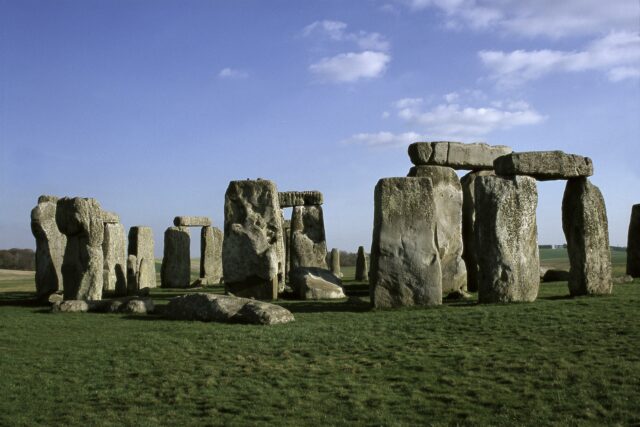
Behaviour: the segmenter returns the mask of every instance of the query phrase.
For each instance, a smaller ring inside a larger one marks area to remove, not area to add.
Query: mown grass
[[[343,268],[350,300],[331,302],[279,301],[297,316],[294,323],[269,327],[166,321],[157,316],[128,316],[113,314],[49,314],[43,307],[0,306],[0,425],[458,425],[636,425],[640,423],[640,282],[615,286],[612,296],[596,298],[567,298],[567,283],[543,284],[538,301],[529,304],[479,305],[474,300],[444,304],[436,309],[369,310],[366,284],[352,281],[353,269]],[[27,278],[0,281],[0,303],[23,295],[12,289],[27,285]],[[157,289],[151,294],[159,304],[182,291]],[[222,287],[208,287],[207,291],[220,292]]]

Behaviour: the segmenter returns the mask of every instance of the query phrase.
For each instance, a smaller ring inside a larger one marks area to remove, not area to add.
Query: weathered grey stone
[[[438,142],[417,142],[410,145],[408,149],[409,155],[411,160],[414,165],[431,165],[446,166],[456,169],[479,170],[490,170],[494,168],[494,160],[499,157],[512,152],[512,148],[505,146],[493,146],[483,143],[477,143],[467,144],[456,142],[436,141]]]
[[[218,228],[210,226],[206,226],[201,228],[201,247],[200,270],[200,284],[207,285],[219,284],[222,278],[222,256],[223,232]]]
[[[494,167],[497,174],[506,176],[515,175],[527,175],[541,181],[549,180],[566,179],[577,177],[584,177],[593,175],[593,165],[590,158],[572,154],[567,154],[561,151],[536,151],[534,152],[525,152],[513,153],[497,158],[494,163]]]
[[[370,280],[371,303],[375,307],[392,307],[418,305],[438,305],[442,303],[442,281],[439,251],[436,245],[436,209],[433,186],[430,178],[385,178],[378,181],[375,189],[374,206],[374,226],[371,253]]]
[[[278,293],[281,293],[285,291],[286,283],[286,262],[287,262],[285,237],[284,232],[284,224],[285,220],[284,216],[284,212],[282,209],[278,209],[279,213],[278,217],[279,221],[279,227],[282,234],[282,244],[277,246],[278,272],[277,276],[278,288]]]
[[[301,300],[335,299],[346,298],[342,286],[342,281],[330,271],[322,268],[308,267],[299,267],[291,270],[290,275],[290,285]]]
[[[102,247],[104,259],[103,286],[103,291],[116,291],[119,293],[126,289],[127,261],[127,256],[126,252],[127,246],[127,239],[123,225],[119,223],[104,223],[104,238]]]
[[[102,211],[102,221],[106,224],[115,224],[120,223],[120,219],[118,215],[115,213],[106,211]]]
[[[152,299],[132,299],[122,305],[118,312],[132,314],[146,314],[151,313],[155,310],[155,306]]]
[[[331,272],[337,277],[341,278],[342,276],[340,265],[340,253],[338,249],[334,247],[331,251]]]
[[[64,300],[98,300],[102,298],[103,278],[103,255],[102,246],[104,235],[104,224],[102,220],[102,210],[97,200],[89,198],[63,198],[57,201],[56,216],[56,222],[60,231],[68,237],[62,267],[62,272],[64,284]]]
[[[283,220],[283,237],[285,253],[285,281],[288,277],[289,272],[291,269],[291,220]],[[281,214],[284,216],[284,213]]]
[[[628,231],[627,262],[626,273],[635,278],[640,277],[640,204],[637,204],[632,207],[630,222]]]
[[[39,197],[38,204],[31,212],[31,229],[36,241],[36,271],[35,275],[36,287],[36,296],[43,299],[63,288],[62,267],[66,244],[66,236],[58,228],[56,221],[57,197],[44,195]]]
[[[566,270],[558,269],[554,269],[548,268],[550,269],[546,269],[542,278],[542,282],[551,282],[568,281],[570,273]]]
[[[625,276],[616,277],[612,279],[612,282],[615,284],[631,283],[635,280],[634,279],[631,275],[623,275]]]
[[[135,255],[129,255],[127,258],[127,285],[126,289],[118,288],[116,290],[116,294],[120,296],[131,295],[135,294],[139,289],[139,272],[137,258]]]
[[[293,314],[281,306],[264,302],[230,296],[201,293],[194,293],[173,298],[169,302],[164,311],[165,316],[174,320],[195,320],[207,322],[247,323],[251,324],[270,325],[290,322],[294,320]]]
[[[203,227],[212,225],[211,219],[207,217],[201,216],[176,216],[174,219],[174,226],[179,227]]]
[[[467,274],[467,290],[473,292],[477,292],[478,288],[478,272],[477,251],[481,249],[476,246],[475,237],[475,182],[478,177],[495,175],[494,171],[485,170],[468,173],[460,179],[463,197],[462,210],[462,228],[463,250],[462,257],[465,262]]]
[[[462,229],[462,213],[463,197],[460,181],[454,169],[440,166],[416,166],[410,169],[409,177],[428,177],[432,181],[434,201],[437,207],[436,212],[436,244],[440,253],[440,260],[442,272],[442,291],[445,295],[450,292],[466,290],[467,274],[466,267],[462,257],[463,250]]]
[[[293,208],[291,220],[291,245],[290,249],[291,267],[292,270],[300,267],[316,267],[326,269],[326,255],[327,251],[322,206],[297,206]]]
[[[137,278],[135,283],[128,283],[128,289],[135,291],[145,287],[156,288],[156,278],[155,261],[153,232],[150,227],[142,226],[135,226],[130,228],[128,238],[129,242],[128,251],[129,255],[133,255],[137,258],[133,277]],[[128,280],[130,276],[127,274]]]
[[[574,178],[567,181],[562,203],[562,221],[564,233],[566,238],[570,264],[569,290],[571,295],[591,295],[610,294],[612,290],[610,249],[609,244],[608,223],[604,199],[599,189],[586,178]]]
[[[223,273],[226,290],[235,295],[260,299],[276,299],[278,291],[278,274],[284,269],[279,264],[284,251],[281,217],[276,184],[267,180],[231,181],[225,195],[225,219],[223,249]]]
[[[279,203],[281,208],[298,206],[313,205],[323,205],[323,196],[321,192],[317,191],[290,191],[288,192],[282,192],[278,193]]]
[[[368,265],[365,251],[363,246],[359,246],[357,254],[356,265],[355,279],[359,281],[363,281],[368,280]]]
[[[66,300],[62,301],[59,301],[52,304],[51,309],[52,313],[77,313],[81,312],[83,313],[89,311],[89,305],[87,301],[81,300]]]
[[[174,227],[167,228],[164,235],[164,253],[161,268],[161,286],[167,288],[186,288],[190,286],[190,236],[188,227]]]
[[[522,176],[511,177],[493,176],[476,177],[475,186],[475,212],[476,216],[475,229],[475,241],[483,246],[477,252],[479,301],[483,303],[500,302],[520,302],[535,301],[539,287],[539,253],[537,241],[536,209],[537,205],[537,191],[536,182],[533,178]]]

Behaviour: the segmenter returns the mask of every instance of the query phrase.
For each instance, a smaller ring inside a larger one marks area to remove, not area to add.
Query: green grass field
[[[0,271],[0,425],[302,425],[639,425],[640,417],[640,281],[615,286],[613,296],[569,298],[566,283],[543,284],[535,304],[478,305],[475,300],[445,304],[439,308],[372,311],[368,305],[368,285],[353,281],[353,268],[343,268],[348,301],[320,302],[279,301],[296,315],[296,322],[269,327],[166,321],[157,316],[130,316],[114,314],[50,314],[45,307],[28,306],[19,302],[33,293],[33,273]],[[542,251],[543,264],[566,268],[566,254]],[[151,292],[158,305],[181,291],[160,289]],[[614,254],[614,271],[622,272],[624,259]],[[208,287],[207,292],[222,292],[222,287]]]

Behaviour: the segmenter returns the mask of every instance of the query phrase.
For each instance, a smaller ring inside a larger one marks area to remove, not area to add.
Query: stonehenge
[[[326,261],[326,256],[327,250],[322,206],[317,205],[294,206],[290,222],[290,239],[289,252],[290,266],[292,270],[299,267],[310,267],[327,268]]]
[[[36,297],[41,298],[46,298],[50,295],[62,289],[63,285],[62,268],[66,245],[66,236],[60,231],[56,222],[57,197],[44,195],[39,197],[37,205],[31,212],[31,229],[36,241],[36,271],[35,275],[36,289]]]
[[[279,206],[282,208],[300,206],[314,205],[318,206],[323,204],[323,196],[321,192],[317,191],[291,191],[287,192],[282,192],[278,193]]]
[[[331,271],[335,276],[339,278],[343,276],[342,275],[340,265],[340,253],[338,249],[334,247],[331,251],[330,255],[331,263]]]
[[[206,227],[212,225],[211,219],[207,217],[197,216],[176,216],[174,219],[174,226],[179,227]]]
[[[104,259],[103,288],[104,291],[115,291],[118,295],[126,294],[127,284],[127,235],[126,237],[124,226],[119,222],[104,222],[104,237],[102,246]]]
[[[640,204],[634,204],[632,209],[628,233],[627,256],[626,274],[634,278],[640,277]]]
[[[151,228],[146,226],[135,226],[130,228],[128,236],[128,247],[127,274],[127,285],[128,293],[134,293],[139,290],[145,288],[156,288],[156,276],[153,232]]]
[[[496,174],[508,176],[513,175],[525,175],[533,177],[539,181],[565,179],[580,177],[587,177],[593,175],[593,165],[590,158],[571,154],[567,154],[561,151],[541,151],[537,152],[527,152],[513,153],[497,158],[494,163]]]
[[[511,147],[501,146],[492,146],[482,143],[467,144],[456,142],[437,141],[439,142],[417,142],[410,145],[408,149],[409,156],[412,163],[417,166],[423,165],[444,166],[456,169],[477,170],[494,169],[494,160],[501,156],[512,152]]]
[[[164,253],[161,268],[161,286],[165,288],[186,288],[190,286],[190,236],[188,227],[176,226],[171,226],[165,231],[164,238]]]
[[[223,232],[219,228],[211,226],[203,226],[201,230],[201,246],[200,269],[200,276],[199,281],[200,285],[212,285],[220,283],[222,276],[222,252]]]
[[[357,253],[356,266],[355,276],[355,280],[359,281],[363,281],[368,280],[368,264],[365,251],[363,246],[359,246]]]

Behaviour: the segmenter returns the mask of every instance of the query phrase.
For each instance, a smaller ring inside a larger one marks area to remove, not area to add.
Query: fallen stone
[[[211,219],[207,217],[201,216],[176,216],[174,219],[174,226],[179,227],[203,227],[212,225]]]
[[[637,204],[632,207],[630,222],[628,232],[627,259],[627,264],[626,271],[628,275],[636,278],[640,277],[640,204]]]
[[[562,204],[562,224],[566,239],[570,263],[569,291],[572,296],[581,295],[595,295],[610,294],[612,290],[611,269],[611,260],[609,242],[608,223],[604,199],[599,189],[586,178],[574,178],[567,181]]]
[[[135,226],[130,228],[128,237],[129,241],[128,251],[129,255],[134,255],[136,258],[136,262],[133,277],[137,278],[135,283],[128,283],[128,288],[134,292],[145,287],[156,288],[156,278],[155,261],[153,232],[150,227],[142,226]]]
[[[419,305],[442,305],[442,281],[439,251],[436,245],[436,209],[433,186],[430,178],[386,178],[378,181],[375,189],[374,206],[374,227],[371,254],[370,277],[371,304],[377,308]]]
[[[313,268],[299,267],[290,271],[290,285],[299,298],[303,300],[337,299],[346,298],[342,285],[341,280],[328,270],[320,268]]]
[[[294,191],[288,192],[279,192],[278,194],[279,204],[281,208],[300,206],[317,205],[323,205],[323,196],[321,192],[317,191],[302,191],[298,192]]]
[[[56,221],[57,197],[44,195],[39,197],[37,206],[31,212],[31,229],[36,241],[36,270],[35,274],[36,290],[36,298],[44,299],[58,291],[63,289],[62,265],[67,241],[66,237],[58,228]]]
[[[322,206],[294,206],[291,219],[291,230],[290,259],[291,270],[301,267],[315,267],[327,269],[326,256],[327,250]]]
[[[558,269],[547,269],[544,274],[542,281],[545,282],[563,282],[569,280],[569,271]]]
[[[493,146],[483,143],[466,144],[458,142],[417,142],[410,145],[408,150],[411,161],[414,165],[425,165],[446,166],[454,169],[479,170],[490,170],[494,168],[494,160],[499,157],[512,152],[511,147],[501,146]]]
[[[475,191],[476,203],[475,242],[482,242],[482,249],[477,252],[478,268],[478,295],[480,303],[509,302],[530,302],[536,299],[540,283],[539,274],[539,256],[536,219],[537,195],[536,181],[532,178],[523,176],[510,177],[494,176],[484,176],[476,178]]]
[[[164,311],[165,317],[175,320],[195,320],[207,322],[242,323],[268,325],[286,323],[293,321],[294,317],[292,313],[280,306],[250,299],[231,296],[202,293],[194,293],[173,298],[169,302]]]
[[[167,228],[164,235],[164,253],[161,268],[161,286],[165,288],[186,288],[190,286],[190,276],[191,272],[190,261],[190,241],[189,228],[185,227],[174,227]]]
[[[635,280],[634,279],[631,275],[623,275],[625,276],[621,276],[613,278],[612,281],[615,284],[631,283]]]
[[[57,302],[61,302],[65,299],[63,299],[63,294],[61,293],[53,293],[48,296],[48,302],[52,304]]]
[[[368,280],[368,264],[365,251],[363,246],[359,246],[356,261],[356,265],[355,280],[360,281],[364,281]]]
[[[103,279],[103,290],[121,292],[126,289],[127,261],[127,239],[123,225],[119,223],[104,223],[104,237],[102,247],[104,259],[103,262],[104,266]]]
[[[497,158],[494,163],[496,174],[505,176],[520,175],[527,175],[541,181],[550,180],[567,179],[577,177],[585,177],[593,175],[593,165],[590,158],[572,154],[567,154],[561,151],[537,151],[533,152],[527,152],[513,153]]]
[[[467,300],[471,299],[471,294],[468,293],[463,290],[456,290],[458,291],[453,291],[447,294],[447,295],[444,299],[448,301],[454,301]]]
[[[89,306],[87,302],[83,300],[66,300],[62,301],[59,301],[52,304],[51,311],[54,313],[77,313],[81,312],[83,313],[89,311]]]
[[[467,278],[466,266],[462,258],[463,249],[462,230],[462,219],[463,197],[460,181],[454,169],[440,166],[416,166],[411,169],[409,177],[427,177],[431,179],[432,183],[435,203],[437,207],[436,212],[436,244],[439,250],[442,273],[442,291],[444,295],[451,292],[466,290]]]
[[[285,267],[280,264],[284,258],[284,246],[281,216],[277,188],[273,182],[266,180],[231,181],[225,195],[225,219],[223,249],[223,273],[226,291],[242,297],[250,297],[258,299],[276,299],[278,292],[278,275]]]

